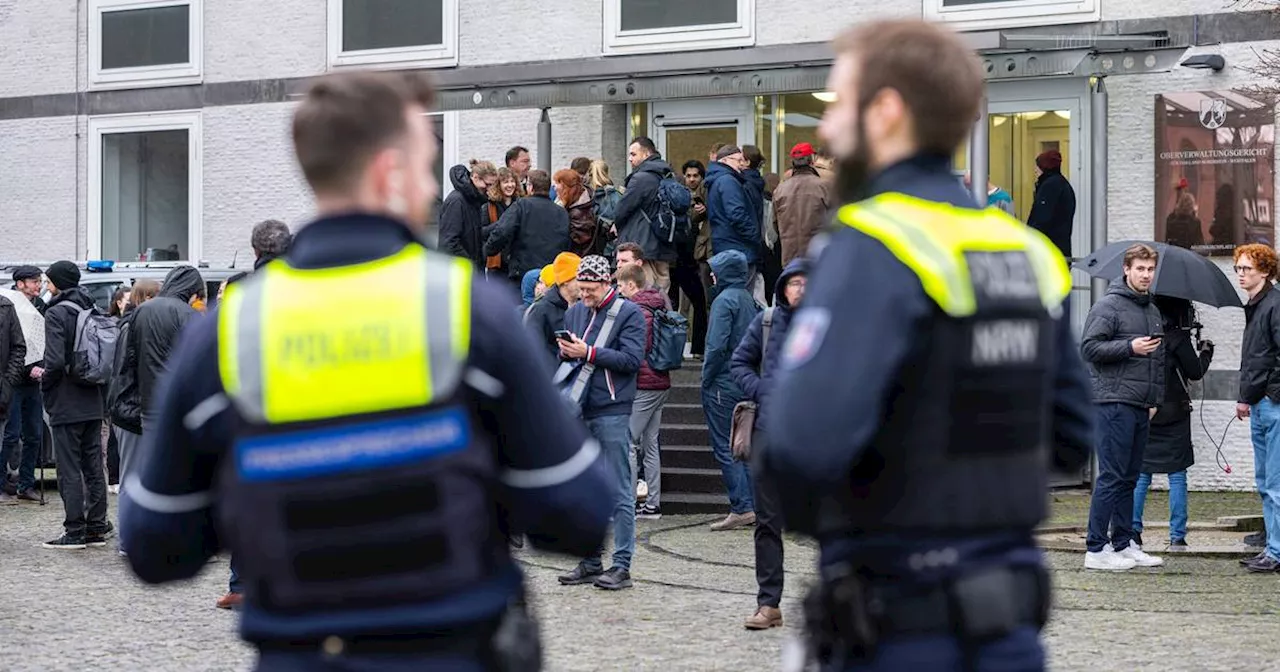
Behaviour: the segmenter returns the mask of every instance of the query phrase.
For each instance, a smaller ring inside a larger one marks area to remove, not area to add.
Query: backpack
[[[622,194],[615,185],[604,185],[592,196],[596,206],[596,217],[603,230],[607,230],[614,225],[616,218],[616,209],[622,198]]]
[[[67,364],[67,374],[75,381],[85,385],[104,385],[109,383],[112,377],[115,355],[120,334],[116,320],[101,313],[96,308],[86,309],[74,303],[66,302],[78,312],[71,356]]]
[[[673,172],[667,171],[659,182],[657,193],[659,206],[657,220],[650,220],[646,212],[641,211],[649,222],[655,236],[668,244],[686,244],[692,242],[696,234],[689,220],[688,211],[692,205],[692,194],[684,184],[676,179]]]
[[[652,315],[652,341],[646,360],[652,370],[662,372],[677,370],[682,367],[685,347],[688,336],[688,320],[676,310],[658,310],[646,308]]]

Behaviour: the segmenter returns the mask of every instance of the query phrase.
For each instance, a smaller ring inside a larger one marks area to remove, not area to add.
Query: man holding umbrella
[[[1098,470],[1090,509],[1085,569],[1125,571],[1136,566],[1160,566],[1163,560],[1146,554],[1131,540],[1134,490],[1141,468],[1151,415],[1162,399],[1164,370],[1161,344],[1163,319],[1150,294],[1159,255],[1152,247],[1138,242],[1127,248],[1123,256],[1123,276],[1112,281],[1105,296],[1096,302],[1086,319],[1080,352],[1090,368],[1094,402],[1097,408],[1097,451]]]

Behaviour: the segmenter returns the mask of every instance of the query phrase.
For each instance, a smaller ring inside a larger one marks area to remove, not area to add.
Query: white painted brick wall
[[[529,0],[504,0],[500,2],[485,2],[474,0],[459,0],[459,50],[460,66],[502,63],[519,63],[549,60],[592,58],[601,56],[603,23],[601,0],[560,0],[556,2],[533,2]]]
[[[1115,76],[1108,79],[1109,103],[1108,223],[1110,240],[1149,239],[1154,235],[1154,96],[1160,93],[1220,89],[1251,83],[1252,77],[1238,67],[1255,62],[1255,51],[1280,46],[1280,42],[1228,44],[1189,52],[1222,53],[1230,65],[1220,74],[1182,68],[1160,75]],[[1234,422],[1225,443],[1224,452],[1234,468],[1232,475],[1223,474],[1213,464],[1214,450],[1201,426],[1198,399],[1192,427],[1198,463],[1190,475],[1192,489],[1252,489],[1252,450],[1247,423]],[[1217,347],[1212,369],[1238,370],[1240,361],[1240,343],[1244,325],[1243,310],[1198,306],[1205,337],[1214,340]],[[1216,441],[1221,439],[1223,428],[1234,414],[1234,403],[1209,401],[1205,405],[1204,419]],[[1219,265],[1231,278],[1229,257],[1218,260]]]
[[[534,167],[538,166],[537,147],[537,126],[541,111],[534,109],[513,110],[474,110],[459,112],[459,134],[457,163],[465,162],[472,158],[488,160],[502,167],[506,151],[516,144],[530,149]],[[568,167],[573,157],[582,156],[601,157],[602,106],[583,106],[579,107],[553,108],[550,112],[552,127],[552,153],[551,162],[553,171]]]
[[[826,41],[832,39],[841,32],[857,23],[878,19],[900,17],[922,17],[923,7],[921,0],[884,0],[879,2],[867,0],[824,0],[803,3],[803,10],[792,0],[756,0],[757,45],[771,45]]]
[[[0,227],[0,260],[26,259],[34,255],[46,260],[76,256],[77,249],[84,249],[83,228],[77,231],[76,124],[73,116],[54,119],[35,119],[0,121]]]
[[[205,81],[212,82],[307,76],[324,73],[327,63],[327,0],[204,0]]]
[[[204,259],[212,264],[229,264],[238,250],[237,267],[251,265],[253,256],[249,242],[251,229],[257,223],[267,218],[280,219],[294,229],[305,223],[314,211],[309,192],[296,164],[289,135],[289,125],[294,103],[207,108],[203,117],[204,156],[203,171],[203,199]]]
[[[76,89],[76,57],[78,46],[77,5],[85,5],[84,0],[0,0],[0,97],[68,92]]]

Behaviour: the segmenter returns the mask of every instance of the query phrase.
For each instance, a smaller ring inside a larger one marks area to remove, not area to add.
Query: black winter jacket
[[[1037,179],[1033,205],[1028,220],[1028,225],[1044,233],[1061,251],[1064,256],[1070,257],[1072,252],[1071,238],[1076,207],[1076,199],[1074,190],[1069,182],[1060,171],[1045,172]]]
[[[457,165],[450,169],[449,177],[454,189],[444,200],[439,217],[439,249],[444,252],[471,260],[479,268],[484,269],[484,262],[482,229],[487,223],[482,207],[488,203],[488,197],[473,184],[469,170],[463,165]]]
[[[569,216],[566,210],[544,195],[531,195],[517,200],[505,211],[484,245],[484,255],[489,257],[508,249],[508,274],[513,280],[520,281],[528,270],[541,268],[552,263],[557,255],[570,249],[569,226]]]
[[[657,220],[659,208],[658,187],[664,175],[671,172],[671,166],[656,153],[646,159],[630,174],[626,177],[622,199],[618,203],[615,213],[615,221],[617,232],[616,245],[632,241],[641,247],[645,258],[669,263],[678,261],[674,246],[658,238],[653,230],[652,223]]]
[[[108,419],[115,425],[135,434],[141,434],[142,404],[138,382],[137,368],[138,354],[135,343],[131,337],[134,319],[138,311],[132,304],[119,321],[120,335],[113,370],[113,376],[107,392],[107,407]]]
[[[532,304],[524,316],[523,323],[537,341],[549,354],[554,365],[559,363],[559,349],[554,331],[564,329],[564,318],[569,306],[567,300],[562,296],[559,286],[554,285],[548,288],[543,296]]]
[[[0,420],[6,418],[14,387],[21,383],[25,373],[26,342],[13,304],[8,298],[0,296]]]
[[[67,369],[72,359],[77,321],[81,312],[73,308],[72,304],[88,310],[94,310],[93,299],[79,286],[61,292],[52,299],[45,314],[45,334],[44,373],[41,380],[42,397],[50,425],[54,426],[101,420],[104,416],[103,386],[84,385],[67,376]]]
[[[1255,405],[1265,397],[1280,404],[1280,294],[1271,283],[1267,282],[1261,292],[1250,299],[1245,307],[1246,325],[1242,342],[1238,402]]]
[[[1208,369],[1212,359],[1212,349],[1197,353],[1189,330],[1166,322],[1164,340],[1161,348],[1165,353],[1165,398],[1151,422],[1147,444],[1143,454],[1142,473],[1172,473],[1182,471],[1194,464],[1194,453],[1191,434],[1191,422],[1192,404],[1188,389],[1190,382],[1200,380]]]
[[[1163,317],[1148,294],[1137,294],[1122,277],[1112,281],[1105,296],[1094,305],[1086,318],[1081,346],[1082,357],[1090,367],[1093,403],[1121,403],[1146,408],[1158,407],[1164,397],[1164,366],[1165,348],[1163,344],[1147,357],[1134,354],[1131,342],[1136,338],[1163,333]]]
[[[198,312],[188,303],[204,284],[197,270],[189,266],[179,266],[167,275],[158,296],[144,303],[137,308],[132,322],[129,347],[136,351],[136,374],[140,400],[144,414],[149,408],[159,377],[166,371],[170,353],[182,328]]]

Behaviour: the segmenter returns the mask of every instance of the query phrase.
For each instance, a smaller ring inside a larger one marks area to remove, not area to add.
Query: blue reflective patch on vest
[[[470,444],[469,420],[462,409],[449,409],[428,414],[282,434],[245,438],[236,445],[236,465],[241,479],[245,481],[266,481],[307,478],[350,472],[393,467],[461,451]]]

